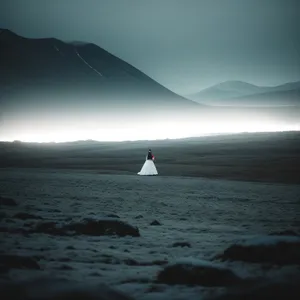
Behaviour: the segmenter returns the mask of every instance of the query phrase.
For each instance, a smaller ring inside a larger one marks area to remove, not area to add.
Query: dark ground
[[[156,157],[156,165],[160,176],[184,176],[218,178],[239,180],[290,183],[300,183],[299,171],[300,167],[300,132],[286,132],[284,133],[270,133],[242,134],[174,140],[109,143],[90,141],[84,141],[58,144],[52,143],[45,144],[25,143],[16,142],[12,143],[0,143],[0,168],[16,167],[37,168],[82,169],[92,170],[98,173],[119,174],[135,174],[140,170],[149,146]]]
[[[0,299],[19,300],[89,299],[106,300],[136,299],[143,300],[194,300],[249,299],[298,300],[300,295],[299,284],[300,280],[299,189],[300,144],[299,133],[244,134],[180,140],[142,142],[102,143],[91,141],[57,144],[0,143]],[[160,176],[148,177],[136,175],[144,162],[148,147],[152,148]],[[211,180],[199,176],[240,180]],[[20,280],[28,280],[33,282],[20,284]],[[105,285],[96,290],[100,283]]]

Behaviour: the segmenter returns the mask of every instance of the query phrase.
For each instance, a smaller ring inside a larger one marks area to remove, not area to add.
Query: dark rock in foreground
[[[93,236],[104,235],[130,236],[139,237],[140,235],[138,228],[130,225],[122,221],[118,220],[111,220],[107,219],[101,220],[96,220],[90,219],[82,222],[72,224],[65,226],[65,229],[72,231],[74,231],[78,234],[93,235]]]
[[[91,219],[87,219],[80,222],[73,223],[66,225],[59,226],[53,222],[49,222],[38,224],[32,232],[36,232],[49,234],[56,235],[60,235],[79,234],[96,236],[107,235],[117,235],[122,237],[127,236],[139,237],[140,235],[138,228],[119,220],[110,219],[96,220]]]
[[[300,279],[299,279],[292,282],[282,282],[266,283],[256,286],[249,288],[236,289],[236,290],[223,295],[213,299],[215,300],[270,300],[281,300],[285,299],[294,300],[300,300],[300,284],[299,286]]]
[[[235,261],[241,261],[253,263],[269,263],[279,265],[283,265],[300,264],[300,238],[293,236],[270,236],[259,239],[255,239],[248,241],[244,243],[232,245],[221,254],[216,257],[217,259]]]
[[[1,299],[20,300],[65,300],[69,299],[80,300],[132,300],[134,299],[110,288],[103,284],[95,286],[89,284],[85,285],[57,279],[40,279],[32,281],[8,284],[0,286],[0,296],[6,295]]]
[[[11,255],[1,254],[0,257],[0,266],[5,268],[12,269],[10,268],[21,269],[41,269],[39,265],[36,261],[36,260],[30,257],[24,256],[15,255]]]
[[[16,201],[10,198],[0,196],[0,205],[13,206],[17,206],[17,205]]]
[[[185,262],[183,261],[167,267],[158,273],[157,280],[158,283],[162,283],[172,285],[180,284],[185,285],[196,285],[212,287],[213,286],[228,286],[242,282],[241,279],[230,270],[225,268],[214,265],[200,261],[195,263],[193,262],[189,263],[188,261]]]
[[[28,213],[18,212],[20,213],[15,214],[14,217],[15,218],[23,220],[32,219],[41,219],[39,220],[43,219],[42,217],[33,215]]]

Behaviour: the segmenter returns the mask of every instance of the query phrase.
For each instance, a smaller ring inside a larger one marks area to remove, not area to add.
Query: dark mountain
[[[272,87],[263,87],[254,85],[240,81],[227,81],[203,90],[195,94],[189,95],[188,98],[201,103],[219,106],[282,106],[300,105],[300,99],[299,95],[300,91],[300,82],[294,82]]]
[[[53,38],[37,39],[30,39],[21,37],[8,30],[0,30],[0,60],[1,64],[0,73],[0,87],[1,91],[0,100],[4,110],[20,105],[25,109],[29,107],[33,108],[37,106],[45,107],[51,110],[58,108],[73,109],[77,105],[81,110],[83,102],[87,110],[104,109],[118,109],[131,111],[149,108],[155,110],[173,108],[174,110],[193,109],[199,105],[172,92],[150,78],[139,70],[96,45],[78,42],[68,43]]]

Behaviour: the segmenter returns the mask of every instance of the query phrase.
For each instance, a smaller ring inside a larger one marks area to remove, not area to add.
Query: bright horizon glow
[[[134,126],[128,126],[121,128],[109,128],[85,130],[63,129],[59,130],[47,130],[36,132],[29,132],[20,134],[0,140],[10,142],[17,140],[23,142],[29,142],[46,143],[53,142],[57,143],[66,142],[70,142],[82,140],[92,140],[104,142],[140,141],[145,140],[152,140],[175,139],[185,138],[206,136],[218,134],[220,135],[225,134],[249,133],[270,132],[300,131],[300,124],[292,125],[274,123],[250,122],[247,123],[243,122],[216,122],[212,123],[204,122],[185,122],[181,124],[173,122],[162,122],[154,125],[142,126],[138,125]]]

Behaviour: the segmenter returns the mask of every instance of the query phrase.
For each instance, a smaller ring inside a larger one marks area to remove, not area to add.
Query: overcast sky
[[[9,29],[27,37],[54,37],[64,40],[93,42],[138,68],[157,81],[176,92],[183,94],[192,93],[219,82],[229,80],[241,80],[260,85],[273,85],[300,80],[300,0],[125,0],[0,0],[0,27]]]

